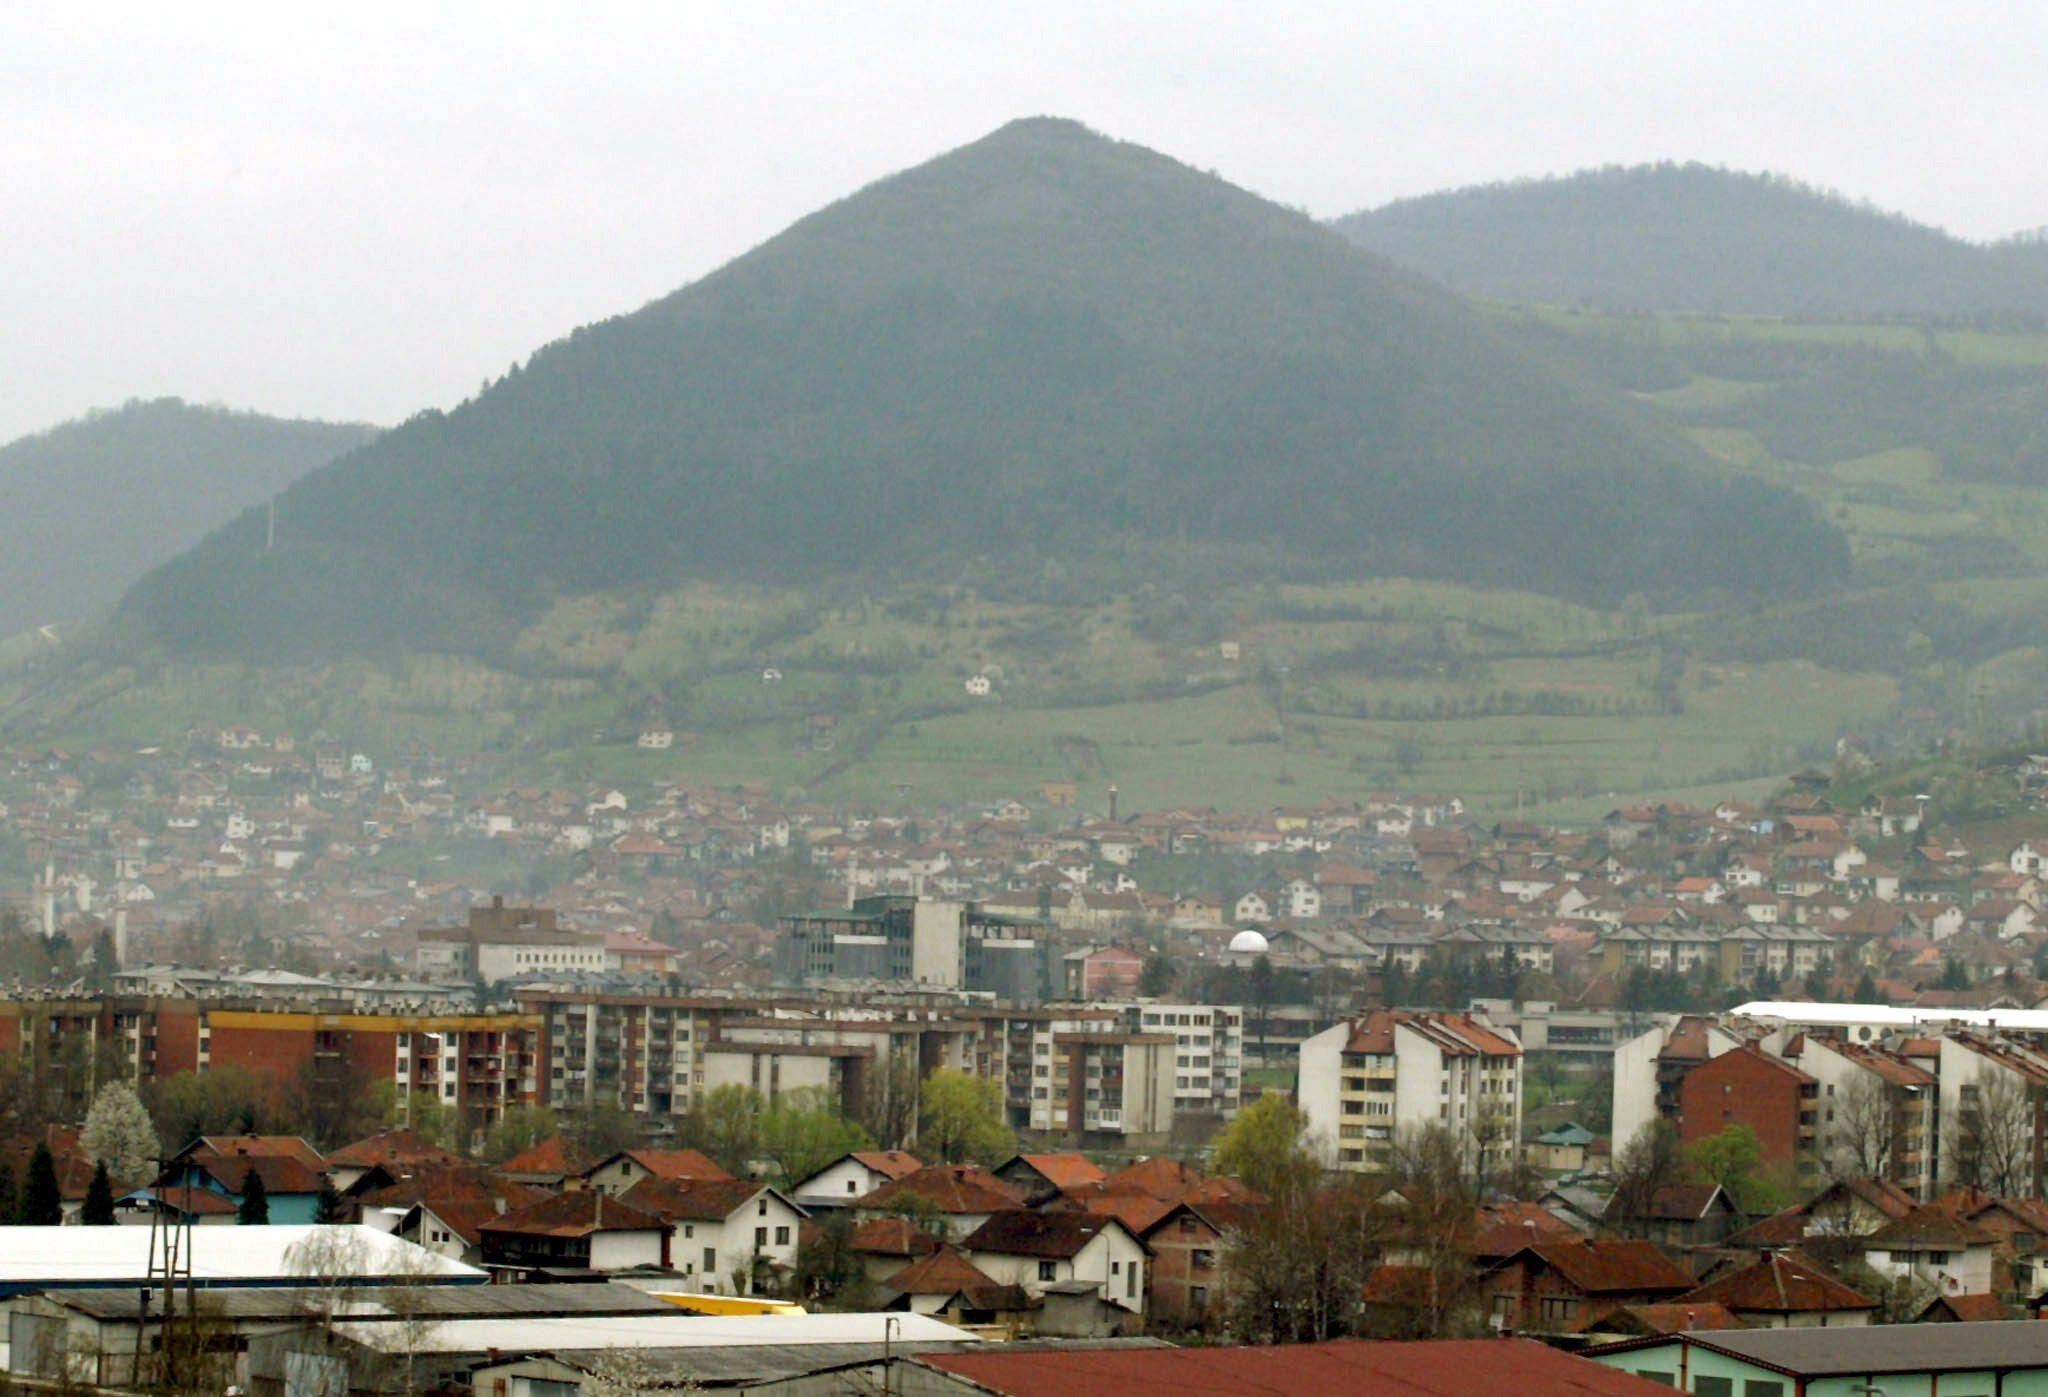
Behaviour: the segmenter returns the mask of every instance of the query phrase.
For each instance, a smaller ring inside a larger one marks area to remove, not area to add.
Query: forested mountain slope
[[[1896,314],[1997,320],[2048,315],[2048,245],[2027,239],[1982,246],[1778,176],[1740,173],[1698,164],[1664,164],[1587,171],[1563,177],[1473,187],[1399,201],[1339,219],[1332,225],[1355,243],[1471,294],[1561,305],[1830,318]]]
[[[0,514],[0,636],[47,624],[77,622],[102,617],[135,579],[297,478],[376,435],[373,427],[280,419],[165,399],[129,403],[0,446],[0,492],[8,505]]]
[[[1030,120],[860,191],[671,297],[571,335],[454,412],[425,414],[296,485],[280,501],[274,550],[255,511],[135,588],[124,619],[182,653],[277,658],[399,648],[487,649],[561,595],[704,578],[802,583],[973,578],[986,587],[1084,570],[1107,587],[1214,575],[1423,575],[1511,585],[1614,603],[1627,594],[1794,594],[1828,587],[1847,567],[1844,539],[1792,493],[1713,465],[1674,429],[1503,336],[1456,298],[1357,250],[1317,223],[1151,152],[1057,120]]]

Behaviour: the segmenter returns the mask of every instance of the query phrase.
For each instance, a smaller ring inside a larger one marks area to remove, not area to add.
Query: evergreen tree
[[[0,1225],[15,1225],[19,1223],[19,1192],[16,1177],[11,1165],[0,1164]]]
[[[237,1211],[237,1222],[241,1225],[267,1225],[269,1221],[269,1211],[266,1190],[259,1172],[253,1166],[245,1177],[242,1196]]]
[[[1864,1004],[1881,1004],[1885,1001],[1870,970],[1865,969],[1858,982],[1854,994],[1854,1002]]]
[[[96,1165],[82,1208],[80,1220],[83,1225],[114,1225],[116,1221],[111,1180],[105,1160],[99,1160]]]
[[[32,1156],[20,1205],[20,1221],[23,1226],[53,1226],[63,1222],[62,1198],[52,1153],[46,1143],[38,1143]]]
[[[351,1221],[348,1205],[334,1186],[331,1179],[323,1176],[316,1204],[315,1222],[319,1224],[344,1224]]]

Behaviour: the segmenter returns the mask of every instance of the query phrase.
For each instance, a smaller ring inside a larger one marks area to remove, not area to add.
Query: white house
[[[1942,1208],[1923,1206],[1893,1221],[1864,1239],[1864,1262],[1889,1282],[1908,1278],[1933,1288],[1941,1295],[1989,1294],[1993,1289],[1993,1238],[1990,1233]]]
[[[1044,1212],[1016,1209],[995,1213],[961,1244],[971,1263],[998,1284],[1017,1285],[1036,1298],[1052,1286],[1075,1282],[1094,1283],[1100,1298],[1142,1315],[1147,1292],[1144,1270],[1147,1256],[1141,1243],[1120,1221],[1106,1215],[1077,1212]]]
[[[666,1218],[674,1224],[671,1265],[687,1277],[689,1288],[716,1294],[779,1293],[781,1280],[795,1270],[799,1228],[808,1213],[772,1187],[755,1180],[731,1180],[677,1185],[649,1178],[627,1192],[622,1201]]]
[[[874,1150],[849,1153],[797,1183],[790,1192],[794,1202],[808,1210],[845,1207],[888,1182],[914,1173],[923,1167],[922,1161],[903,1151]]]

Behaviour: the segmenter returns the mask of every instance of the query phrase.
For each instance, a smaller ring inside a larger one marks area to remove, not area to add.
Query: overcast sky
[[[1067,114],[1323,216],[1458,184],[1620,162],[1680,157],[1787,172],[1977,238],[2048,224],[2048,7],[2033,2],[1720,0],[1716,3],[1196,0],[1167,3],[748,3],[342,4],[0,0],[0,441],[133,396],[171,394],[282,413],[393,422],[424,406],[452,404],[548,339],[691,281],[820,204],[1025,114]]]

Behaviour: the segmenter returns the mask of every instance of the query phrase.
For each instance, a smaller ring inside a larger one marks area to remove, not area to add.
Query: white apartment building
[[[1476,1016],[1383,1010],[1356,1021],[1339,1024],[1306,1040],[1301,1047],[1297,1102],[1309,1118],[1311,1132],[1324,1140],[1335,1167],[1366,1172],[1385,1167],[1397,1132],[1437,1124],[1470,1143],[1480,1168],[1492,1169],[1510,1162],[1520,1147],[1522,1108],[1522,1051],[1513,1035]]]
[[[1175,1040],[1173,1105],[1179,1114],[1235,1116],[1241,1099],[1244,1015],[1242,1007],[1146,1002],[1124,1008],[1126,1024],[1133,1032],[1171,1034]]]

